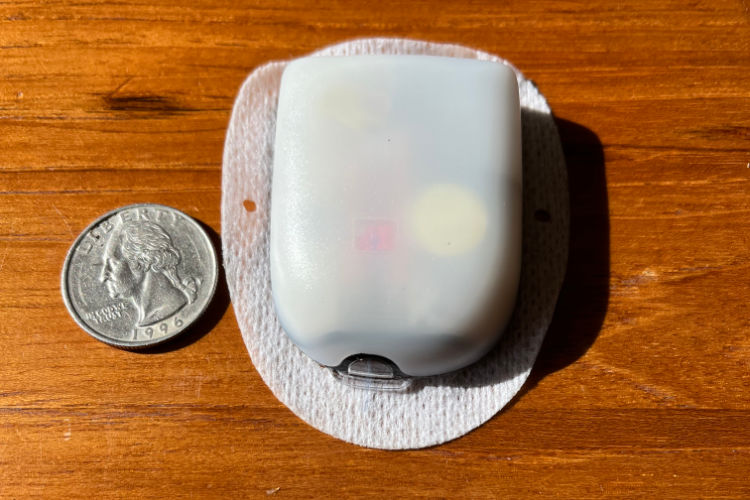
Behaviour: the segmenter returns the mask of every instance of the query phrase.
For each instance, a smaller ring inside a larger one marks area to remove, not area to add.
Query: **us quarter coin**
[[[218,274],[217,256],[207,234],[194,219],[175,209],[157,204],[139,204],[119,208],[97,219],[79,235],[67,254],[61,277],[61,286],[64,302],[75,321],[93,337],[108,344],[128,349],[149,347],[170,339],[184,331],[205,311],[216,289]]]

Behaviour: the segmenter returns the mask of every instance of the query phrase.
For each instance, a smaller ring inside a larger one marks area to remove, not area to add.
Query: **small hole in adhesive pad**
[[[551,216],[549,212],[543,209],[539,209],[535,211],[534,216],[535,219],[540,222],[550,222],[551,218]]]
[[[243,203],[243,207],[249,212],[253,212],[255,211],[257,207],[255,202],[250,200],[244,200]]]

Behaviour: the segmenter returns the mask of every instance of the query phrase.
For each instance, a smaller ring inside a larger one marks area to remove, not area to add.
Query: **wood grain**
[[[357,497],[488,498],[511,497],[750,498],[750,313],[750,195],[750,17],[746,1],[452,2],[237,2],[206,0],[183,2],[0,2],[0,496],[7,498]],[[224,286],[209,315],[187,339],[148,355],[120,351],[91,340],[69,317],[59,295],[59,274],[65,253],[76,235],[100,213],[128,203],[159,202],[181,209],[220,233],[219,207],[223,139],[236,90],[250,70],[267,61],[299,56],[330,43],[361,36],[396,36],[464,44],[507,57],[539,85],[557,116],[568,163],[573,218],[570,266],[556,316],[530,380],[512,405],[481,428],[447,445],[419,451],[387,452],[352,447],[308,427],[275,399],[249,362]]]

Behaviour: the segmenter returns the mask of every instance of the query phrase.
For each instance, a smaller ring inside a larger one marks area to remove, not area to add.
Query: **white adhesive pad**
[[[222,235],[224,261],[230,293],[242,334],[254,365],[275,396],[307,423],[337,438],[364,446],[388,449],[421,448],[457,438],[487,421],[512,399],[527,378],[551,320],[564,275],[568,246],[569,207],[565,164],[557,130],[547,103],[532,83],[516,70],[522,110],[523,166],[523,246],[521,280],[516,307],[506,333],[490,353],[469,367],[444,375],[417,379],[405,392],[383,392],[352,388],[336,379],[329,369],[322,367],[300,351],[281,329],[273,304],[270,283],[269,247],[270,205],[276,109],[279,86],[285,62],[273,62],[256,69],[244,83],[236,100],[226,138],[223,162]],[[331,46],[312,55],[423,54],[506,62],[495,56],[459,46],[397,39],[362,39]],[[245,200],[255,202],[256,211],[247,211]],[[535,217],[537,210],[550,216]]]

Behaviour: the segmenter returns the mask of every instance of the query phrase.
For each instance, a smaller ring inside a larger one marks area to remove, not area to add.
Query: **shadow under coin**
[[[222,247],[220,236],[210,227],[200,221],[195,220],[207,234],[217,254],[217,260],[218,272],[216,289],[213,297],[203,314],[187,329],[175,337],[154,346],[138,350],[133,352],[145,354],[155,354],[175,351],[195,342],[212,330],[218,323],[227,311],[230,301],[229,293],[225,277],[221,252]]]

